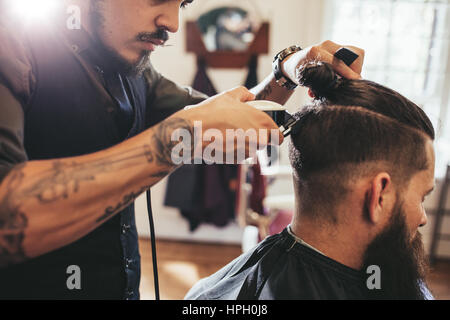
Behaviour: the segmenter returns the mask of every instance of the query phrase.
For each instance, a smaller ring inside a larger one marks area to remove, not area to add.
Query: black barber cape
[[[317,299],[364,299],[365,285],[368,276],[363,273],[343,265],[323,255],[317,251],[301,243],[296,239],[286,229],[281,233],[267,238],[256,247],[238,258],[210,277],[202,280],[193,287],[184,299],[193,300],[281,300],[304,299],[308,300]]]
[[[369,275],[363,272],[352,269],[327,257],[290,233],[288,227],[281,233],[267,238],[256,247],[236,259],[213,275],[198,282],[190,291],[185,298],[189,300],[357,300],[366,299],[368,291],[366,284]],[[427,287],[423,284],[422,289],[427,300],[433,300],[434,298]]]

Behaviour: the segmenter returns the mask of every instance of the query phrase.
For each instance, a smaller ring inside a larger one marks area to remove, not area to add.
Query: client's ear
[[[366,219],[371,223],[375,224],[379,223],[385,219],[387,215],[390,211],[392,192],[393,194],[391,177],[387,172],[383,172],[374,177],[370,182],[370,184],[366,193],[365,204],[365,209]]]

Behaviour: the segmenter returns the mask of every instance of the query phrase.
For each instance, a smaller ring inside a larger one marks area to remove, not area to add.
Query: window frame
[[[435,106],[440,109],[432,110],[435,117],[431,116],[436,124],[436,139],[435,143],[436,155],[436,178],[444,177],[446,166],[450,161],[450,31],[449,34],[443,38],[444,44],[439,48],[441,60],[437,63],[442,64],[443,70],[443,81],[435,85],[431,91],[427,92],[424,91],[419,95],[408,97],[418,104],[423,105],[426,112],[429,113],[429,107],[431,103],[427,103],[431,97],[435,102]],[[324,17],[322,29],[322,38],[325,39],[335,40],[331,38],[335,32],[332,29],[336,19],[335,12],[335,8],[339,1],[342,5],[342,0],[324,0]],[[446,10],[446,14],[443,14],[444,18],[444,29],[450,30],[450,4],[444,1],[434,0],[423,0],[424,3],[431,4],[447,5]],[[375,0],[345,0],[359,4],[368,3],[373,4]],[[420,0],[383,0],[387,2],[420,2]]]

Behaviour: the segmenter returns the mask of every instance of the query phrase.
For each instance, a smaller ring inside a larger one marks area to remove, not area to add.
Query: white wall
[[[184,20],[193,19],[210,7],[211,3],[239,5],[241,3],[248,7],[250,3],[255,3],[264,20],[271,23],[270,48],[270,54],[260,58],[258,74],[261,79],[271,72],[271,65],[272,57],[280,50],[293,44],[297,44],[304,47],[323,41],[322,34],[322,28],[325,9],[323,0],[256,0],[252,1],[244,0],[237,1],[233,0],[197,0],[183,14],[180,31],[172,37],[169,43],[175,46],[159,49],[152,58],[154,66],[164,75],[180,84],[188,85],[192,83],[196,70],[196,60],[194,56],[185,52],[185,45]],[[234,224],[226,228],[221,229],[206,225],[201,226],[197,232],[191,234],[188,229],[188,223],[179,214],[178,210],[163,206],[166,183],[166,179],[152,188],[152,196],[153,208],[157,237],[162,238],[233,243],[241,243],[242,230]],[[244,83],[247,74],[247,70],[222,70],[214,69],[209,71],[210,77],[219,92]],[[149,232],[145,197],[141,196],[136,203],[136,215],[139,233],[143,236],[148,236]],[[299,89],[286,106],[293,112],[307,101],[304,89]],[[284,180],[273,185],[268,191],[269,195],[289,193],[292,189],[292,182]],[[434,217],[430,215],[428,224],[423,231],[425,245],[429,246]],[[437,205],[438,191],[425,203],[431,214]],[[439,248],[440,255],[450,256],[450,243],[443,243]],[[450,230],[450,222],[447,218],[444,225],[445,230]],[[282,161],[287,162],[286,143]]]

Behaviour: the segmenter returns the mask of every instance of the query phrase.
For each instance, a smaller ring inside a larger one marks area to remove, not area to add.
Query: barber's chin
[[[151,53],[146,51],[142,52],[139,58],[131,64],[131,70],[130,70],[132,75],[140,75],[150,68],[151,64],[150,63],[150,57]]]
[[[140,74],[144,71],[150,67],[150,53],[146,51],[139,51],[138,53],[134,52],[131,54],[119,54],[120,59],[116,61],[118,63],[115,67],[119,69],[119,71],[125,74],[130,75],[136,75]]]
[[[149,52],[153,52],[156,48],[156,44],[149,42],[142,42],[142,47],[143,47],[145,51]]]

